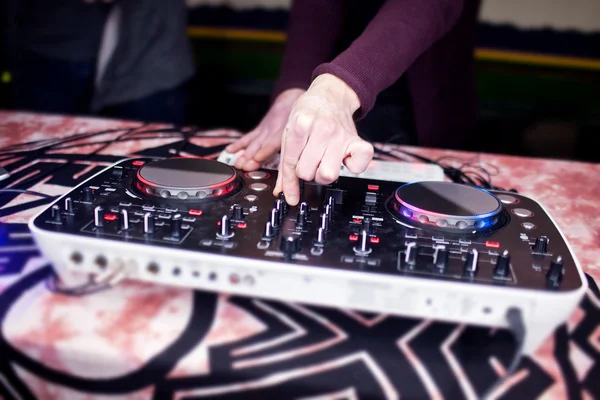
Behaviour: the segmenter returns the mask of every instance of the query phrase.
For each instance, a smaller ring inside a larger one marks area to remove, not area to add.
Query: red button
[[[145,162],[141,161],[134,161],[132,164],[135,166],[141,166],[145,164]]]
[[[237,227],[239,228],[243,228],[242,229],[247,227],[247,224],[242,222],[243,223],[238,223]]]
[[[362,219],[360,218],[355,218],[354,217],[353,222],[358,223],[362,223]]]
[[[117,219],[117,216],[114,214],[105,214],[104,217],[105,220],[109,221],[113,221]]]
[[[189,214],[194,216],[198,216],[202,215],[202,210],[198,210],[192,209],[193,210],[189,210]]]
[[[500,243],[498,242],[490,241],[486,241],[486,246],[489,247],[498,248],[500,247]]]
[[[379,186],[377,185],[368,185],[368,190],[377,191],[379,190]]]
[[[371,237],[370,240],[370,242],[376,244],[380,242],[380,239],[377,237]]]
[[[358,235],[350,235],[349,238],[352,241],[357,241],[358,239]]]

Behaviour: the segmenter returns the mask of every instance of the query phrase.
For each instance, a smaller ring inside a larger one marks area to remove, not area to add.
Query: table
[[[4,233],[0,247],[0,398],[118,399],[249,398],[269,399],[476,398],[502,374],[514,352],[514,344],[506,331],[292,304],[129,282],[125,282],[112,289],[81,297],[54,294],[45,286],[52,269],[36,250],[24,224],[51,200],[32,195],[0,192],[0,219]],[[401,148],[426,157],[476,161],[497,167],[494,185],[513,188],[542,202],[570,241],[590,280],[590,290],[571,319],[556,331],[533,356],[523,358],[518,370],[497,393],[499,398],[600,398],[600,293],[595,282],[600,278],[600,165],[540,159],[405,147]],[[6,112],[0,113],[0,163],[13,174],[2,186],[26,183],[27,189],[58,196],[104,167],[126,156],[168,156],[174,152],[212,158],[240,134],[226,129],[203,132],[133,122]],[[378,146],[380,158],[405,157],[396,146]],[[53,143],[53,149],[39,148]]]

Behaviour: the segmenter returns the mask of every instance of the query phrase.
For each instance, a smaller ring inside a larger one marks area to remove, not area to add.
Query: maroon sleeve
[[[358,95],[362,107],[355,114],[355,119],[361,119],[371,110],[379,93],[394,83],[424,51],[448,32],[458,20],[463,10],[464,0],[388,0],[383,5],[360,37],[345,51],[337,56],[333,61],[319,65],[313,73],[312,77],[327,73],[337,76],[348,84]]]
[[[276,84],[273,95],[273,99],[283,91],[292,88],[298,88],[307,89],[311,83],[312,73],[319,64],[329,61],[333,58],[335,45],[341,31],[342,7],[342,0],[293,0],[289,16],[289,22],[287,32],[288,39],[283,57],[280,76]]]

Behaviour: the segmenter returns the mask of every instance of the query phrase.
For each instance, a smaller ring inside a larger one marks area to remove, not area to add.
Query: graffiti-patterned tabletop
[[[240,134],[229,130],[202,131],[119,121],[5,112],[0,112],[0,163],[11,175],[0,183],[0,381],[0,396],[9,399],[234,399],[347,399],[478,398],[504,373],[517,347],[509,332],[451,324],[240,297],[131,282],[80,297],[58,294],[48,284],[53,269],[37,250],[27,230],[26,221],[52,200],[52,196],[60,195],[109,164],[130,156],[167,156],[177,154],[214,158]],[[418,148],[403,148],[426,157],[457,163],[485,166],[497,187],[513,188],[542,202],[563,230],[588,275],[590,290],[570,320],[556,331],[533,356],[523,358],[516,372],[496,391],[496,398],[590,399],[600,397],[600,299],[596,282],[600,277],[600,165]],[[377,146],[377,157],[412,160],[393,145]],[[37,193],[18,193],[6,189],[26,189]]]

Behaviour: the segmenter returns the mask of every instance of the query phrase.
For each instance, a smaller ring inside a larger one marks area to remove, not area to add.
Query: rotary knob
[[[237,204],[235,204],[234,206],[233,204],[232,216],[232,220],[235,221],[243,221],[245,217],[243,212],[243,208],[241,205]]]
[[[532,248],[532,251],[536,253],[546,253],[548,250],[549,239],[545,236],[541,236],[536,239],[535,243]]]
[[[296,227],[299,229],[304,229],[306,225],[307,221],[307,218],[305,212],[302,210],[300,210],[297,216],[296,221]]]
[[[268,221],[267,223],[266,221],[265,228],[263,233],[263,237],[266,238],[271,238],[275,235],[274,230],[270,221]]]
[[[67,197],[65,200],[65,212],[70,213],[70,214],[74,213],[73,201],[72,201],[71,197]]]
[[[56,205],[53,205],[51,209],[51,217],[53,221],[57,222],[61,222],[61,211],[60,206]]]
[[[498,277],[504,278],[509,276],[510,270],[509,266],[510,260],[510,255],[507,249],[498,257],[496,264],[494,268],[494,274]]]
[[[558,256],[555,260],[552,261],[546,275],[549,284],[553,286],[558,286],[562,280],[564,272],[564,263],[562,257]]]
[[[436,247],[434,252],[433,261],[434,264],[437,269],[443,271],[446,267],[448,262],[449,254],[448,250],[447,250],[446,246],[441,245]]]
[[[220,222],[219,231],[216,236],[221,239],[225,239],[230,238],[234,236],[234,234],[231,229],[229,217],[227,215],[223,215]]]
[[[104,225],[104,218],[105,212],[103,207],[99,206],[96,206],[94,210],[94,225],[98,228],[102,228]]]
[[[285,237],[282,237],[280,247],[281,250],[284,254],[289,255],[296,253],[300,250],[300,238],[297,236],[289,236]]]
[[[129,215],[127,209],[122,209],[119,215],[119,226],[121,230],[128,230],[129,228]]]
[[[144,214],[143,226],[144,232],[144,233],[149,234],[153,234],[155,231],[155,221],[153,215],[149,212],[148,212]]]
[[[175,215],[174,215],[171,221],[171,236],[175,238],[179,238],[181,235],[182,218],[181,214],[177,214]]]
[[[276,208],[271,209],[270,218],[271,227],[274,229],[278,229],[279,227],[279,223],[280,221],[278,211]]]
[[[83,190],[83,201],[87,203],[92,203],[94,198],[92,189],[89,187],[85,187]]]
[[[324,245],[326,241],[325,232],[323,228],[319,227],[317,233],[317,237],[315,241],[316,246],[317,245],[322,246]]]
[[[477,273],[478,267],[478,259],[479,255],[477,250],[475,249],[471,249],[471,250],[467,255],[467,257],[464,266],[464,270],[467,275],[473,275]]]
[[[327,214],[326,213],[322,213],[320,217],[320,228],[324,229],[322,230],[326,232],[327,232],[329,228],[329,219]]]
[[[406,247],[405,252],[404,261],[407,265],[412,266],[416,265],[419,248],[416,242],[410,242]]]

